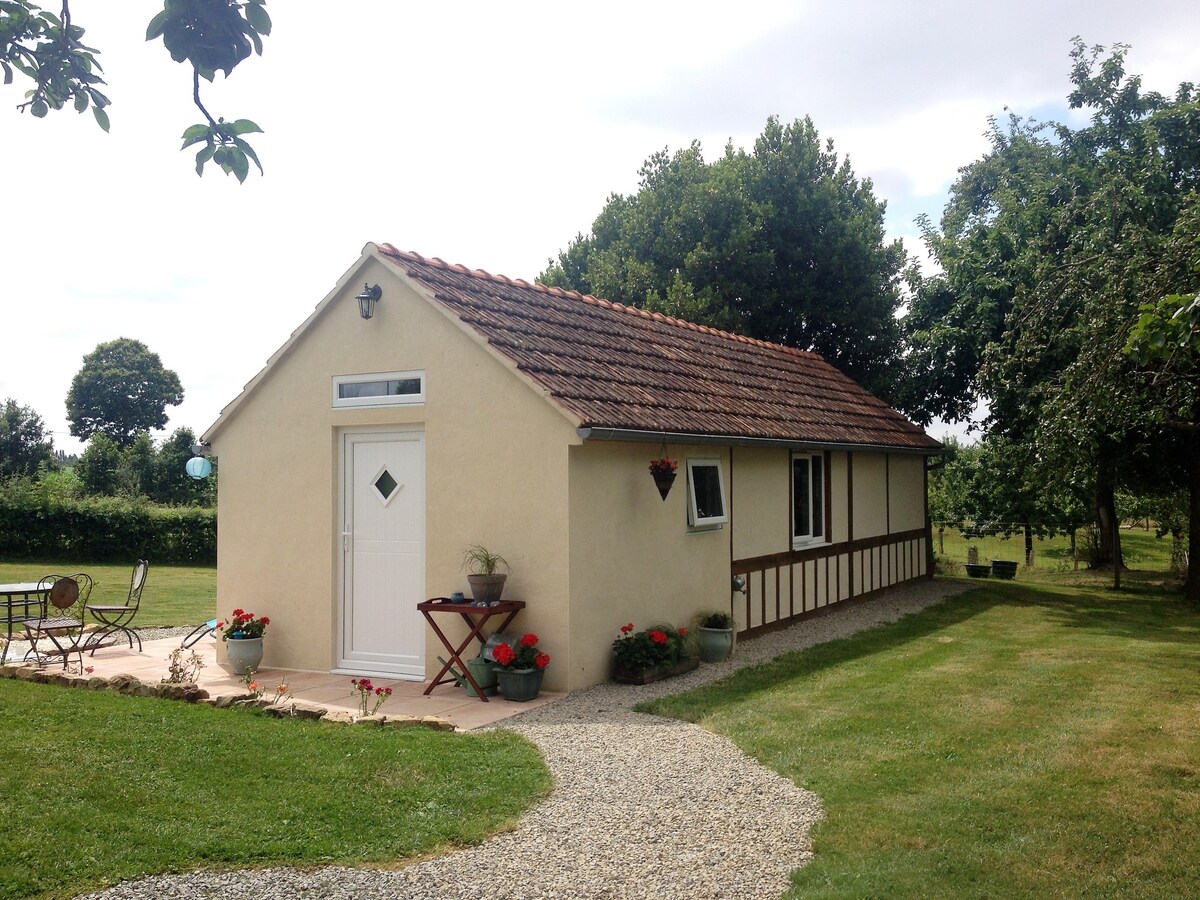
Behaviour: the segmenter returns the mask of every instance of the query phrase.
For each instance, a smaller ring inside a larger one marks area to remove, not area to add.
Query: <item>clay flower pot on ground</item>
[[[734,623],[730,614],[719,612],[700,614],[697,630],[697,646],[700,659],[705,662],[713,663],[725,661],[732,653],[734,642]]]
[[[256,671],[260,666],[263,654],[263,639],[266,627],[271,623],[268,616],[258,617],[239,608],[234,610],[228,619],[217,623],[216,629],[221,632],[222,639],[225,643],[229,665],[238,675],[244,675],[249,670]]]
[[[243,675],[250,671],[257,671],[261,664],[263,653],[263,638],[241,638],[239,639],[230,639],[227,643],[226,647],[228,663],[236,674]]]

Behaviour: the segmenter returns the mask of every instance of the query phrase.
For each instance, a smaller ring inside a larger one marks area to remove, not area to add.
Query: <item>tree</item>
[[[1077,38],[1073,45],[1070,105],[1092,111],[1091,123],[1079,129],[1009,118],[1005,129],[993,121],[990,154],[961,170],[938,230],[926,224],[926,239],[944,273],[918,291],[906,325],[916,376],[909,393],[927,398],[926,413],[954,413],[979,397],[989,401],[988,431],[1029,446],[1042,471],[1050,469],[1093,484],[1096,520],[1118,580],[1121,561],[1114,492],[1121,485],[1133,491],[1164,490],[1181,479],[1188,459],[1187,442],[1163,418],[1157,384],[1123,352],[1140,307],[1169,293],[1187,294],[1197,289],[1197,273],[1181,273],[1173,248],[1178,228],[1193,217],[1200,185],[1200,95],[1191,84],[1181,85],[1174,99],[1141,90],[1140,79],[1124,74],[1125,47],[1088,49]]]
[[[130,492],[131,482],[121,449],[111,438],[101,433],[92,436],[75,467],[75,471],[85,494],[95,496],[111,496]]]
[[[1180,516],[1175,505],[1163,504],[1174,513],[1160,514],[1158,523],[1173,535],[1173,561],[1182,538],[1186,532],[1188,565],[1184,594],[1200,602],[1200,564],[1190,564],[1200,558],[1200,292],[1193,291],[1189,294],[1170,294],[1153,303],[1144,304],[1127,342],[1125,353],[1141,366],[1156,390],[1154,411],[1168,429],[1177,434],[1184,447],[1183,455],[1188,496],[1187,516]],[[1200,273],[1200,206],[1193,204],[1177,225],[1171,245],[1177,268],[1169,277],[1185,280],[1184,272]]]
[[[140,431],[164,428],[167,422],[165,407],[183,402],[183,390],[176,372],[164,368],[158,355],[150,351],[142,342],[125,337],[99,345],[83,359],[83,365],[72,381],[66,400],[71,435],[84,439],[102,433],[121,447],[131,446]]]
[[[205,479],[195,480],[185,473],[186,462],[193,456],[192,447],[197,443],[193,430],[179,427],[159,448],[155,460],[155,479],[154,492],[149,496],[157,502],[181,505],[194,504],[211,506],[215,503],[216,470]]]
[[[899,241],[885,242],[883,221],[886,204],[874,197],[870,180],[858,181],[847,159],[839,160],[830,139],[823,144],[810,118],[784,126],[772,116],[751,152],[726,147],[723,157],[707,164],[697,141],[671,155],[666,149],[652,155],[639,171],[641,185],[635,196],[611,195],[587,236],[577,236],[538,280],[769,341],[819,352],[832,364],[885,399],[891,397],[899,344],[897,317],[907,259]]]
[[[22,475],[36,476],[40,467],[49,467],[54,464],[53,445],[52,439],[47,435],[42,418],[31,408],[19,405],[13,398],[5,400],[0,420],[0,480]]]
[[[200,78],[212,82],[218,70],[227,76],[253,52],[262,54],[262,38],[270,34],[272,24],[261,0],[164,0],[164,7],[148,24],[146,40],[161,38],[173,61],[192,65],[194,102],[206,120],[183,131],[184,148],[203,142],[196,158],[196,174],[202,175],[204,166],[211,161],[243,182],[248,174],[250,160],[262,171],[258,156],[242,136],[262,130],[249,119],[215,120],[200,100]],[[111,124],[107,110],[111,100],[99,89],[105,85],[97,50],[82,43],[85,29],[72,22],[68,0],[63,0],[58,17],[26,0],[0,0],[0,65],[6,85],[14,81],[14,69],[34,83],[17,108],[39,118],[70,104],[79,114],[91,109],[98,125],[107,132]]]
[[[215,504],[216,474],[197,482],[185,473],[185,462],[193,455],[191,449],[196,439],[189,428],[179,428],[157,448],[147,432],[139,432],[129,446],[122,448],[104,434],[93,435],[76,466],[77,474],[84,493],[92,496],[115,496],[140,497],[158,504],[211,506]]]

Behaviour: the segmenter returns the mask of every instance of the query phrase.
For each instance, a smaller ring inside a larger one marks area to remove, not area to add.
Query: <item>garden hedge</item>
[[[37,496],[32,492],[0,491],[0,559],[56,559],[66,561],[126,561],[143,557],[159,563],[216,564],[216,511],[211,508],[158,506],[147,501],[113,497],[99,497],[64,500]]]

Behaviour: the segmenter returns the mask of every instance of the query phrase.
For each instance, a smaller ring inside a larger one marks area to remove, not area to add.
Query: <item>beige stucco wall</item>
[[[888,464],[886,454],[856,451],[853,456],[853,523],[855,540],[888,534]]]
[[[891,532],[901,532],[925,527],[925,504],[924,457],[907,454],[892,454],[889,458],[889,480],[891,523]]]
[[[382,264],[370,259],[361,271],[351,270],[342,288],[210,439],[220,462],[218,559],[218,613],[240,606],[272,617],[263,665],[323,671],[334,666],[341,589],[340,450],[344,430],[374,426],[419,426],[426,438],[426,597],[468,589],[461,565],[463,548],[479,542],[508,559],[512,570],[504,597],[530,603],[511,628],[536,631],[555,660],[547,674],[546,689],[563,689],[571,661],[567,652],[568,546],[567,490],[568,444],[576,440],[573,425],[518,376]],[[424,369],[426,402],[419,407],[331,409],[330,380],[333,375]],[[384,294],[371,321],[361,319],[353,298],[364,281],[380,283]],[[426,628],[426,672],[431,676],[444,649]]]
[[[611,663],[611,645],[621,626],[630,621],[639,629],[661,622],[689,628],[692,615],[701,610],[729,610],[730,601],[730,525],[699,532],[686,526],[686,458],[721,458],[724,469],[727,509],[729,489],[729,454],[727,448],[669,446],[669,456],[680,460],[678,476],[666,500],[661,500],[647,467],[650,459],[659,455],[661,448],[652,444],[595,441],[570,449],[570,539],[571,647],[569,687],[577,688],[608,679]]]
[[[790,482],[791,452],[782,448],[755,448],[737,447],[732,449],[732,537],[733,559],[741,559],[783,552],[789,549],[791,540]]]
[[[841,543],[849,540],[849,507],[848,503],[849,479],[848,456],[846,452],[836,451],[829,454],[830,521],[827,527],[827,534],[830,543]]]

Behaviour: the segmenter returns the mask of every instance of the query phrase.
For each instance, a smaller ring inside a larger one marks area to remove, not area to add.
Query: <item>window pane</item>
[[[812,537],[822,537],[824,533],[824,492],[823,457],[814,455],[811,459],[812,511]]]
[[[421,378],[416,378],[355,382],[343,382],[338,385],[339,398],[346,399],[408,395],[419,395],[421,391]]]
[[[720,488],[719,470],[716,465],[692,466],[691,471],[694,483],[693,487],[695,499],[697,518],[701,520],[712,518],[724,517],[723,500]]]
[[[372,381],[370,382],[355,382],[339,384],[339,396],[344,399],[366,397],[384,396],[387,392],[388,381]]]
[[[806,537],[810,535],[810,521],[811,515],[810,498],[809,457],[793,458],[793,537]]]
[[[421,393],[421,379],[417,378],[394,380],[388,382],[388,395],[408,395]]]
[[[398,486],[398,483],[390,473],[385,469],[373,484],[384,501],[389,500]]]

